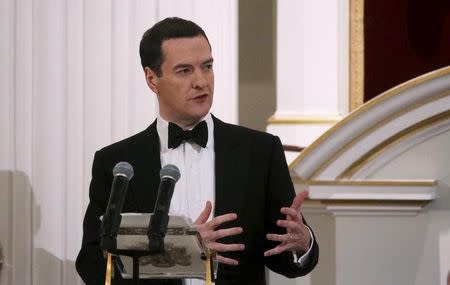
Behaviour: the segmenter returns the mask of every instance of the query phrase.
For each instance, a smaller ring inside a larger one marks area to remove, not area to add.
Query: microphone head
[[[134,173],[133,167],[127,162],[123,161],[116,164],[113,169],[113,176],[120,175],[125,177],[129,180],[133,177]]]
[[[177,166],[170,164],[166,164],[160,171],[160,179],[167,178],[174,180],[176,182],[178,181],[181,175],[180,176],[180,172]]]

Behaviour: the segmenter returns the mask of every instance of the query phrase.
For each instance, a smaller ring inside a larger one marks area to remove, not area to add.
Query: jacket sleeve
[[[109,184],[100,152],[96,152],[94,159],[92,170],[92,178],[89,190],[89,196],[90,200],[85,215],[83,225],[83,233],[82,246],[76,261],[76,269],[83,280],[87,285],[104,284],[105,280],[106,262],[101,249],[100,248],[99,233],[100,225],[100,217],[105,212],[109,195]]]
[[[266,210],[265,224],[266,234],[271,233],[284,234],[287,232],[282,228],[278,227],[275,222],[279,219],[286,219],[280,212],[281,207],[289,207],[295,196],[295,191],[290,176],[281,142],[278,137],[274,137],[272,147],[271,162],[269,168],[269,174],[267,179],[266,198]],[[281,254],[268,257],[265,257],[265,263],[271,270],[290,278],[306,275],[314,269],[318,261],[319,251],[316,237],[314,241],[312,249],[307,260],[300,265],[293,262],[293,257],[292,252],[285,252]],[[276,247],[278,243],[266,239],[265,246],[265,250]],[[307,222],[303,219],[305,224]]]

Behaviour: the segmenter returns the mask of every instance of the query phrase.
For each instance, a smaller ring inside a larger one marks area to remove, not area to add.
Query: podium
[[[139,284],[141,279],[174,279],[193,278],[205,280],[205,284],[211,284],[215,279],[218,264],[215,252],[206,248],[200,235],[196,229],[192,227],[187,218],[183,216],[170,216],[166,235],[164,239],[164,251],[160,253],[154,253],[148,250],[149,240],[147,235],[148,225],[152,214],[123,213],[117,235],[115,248],[110,248],[104,252],[107,258],[107,264],[105,284],[110,285],[112,279],[116,274],[120,274],[123,279],[133,279],[133,284]]]

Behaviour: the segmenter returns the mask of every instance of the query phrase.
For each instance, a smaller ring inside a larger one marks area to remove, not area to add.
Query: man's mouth
[[[192,100],[202,100],[207,99],[208,95],[209,94],[200,94],[202,95],[198,95],[192,98]]]

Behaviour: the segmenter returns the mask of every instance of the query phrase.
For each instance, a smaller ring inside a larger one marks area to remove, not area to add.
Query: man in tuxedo
[[[94,158],[90,188],[90,201],[85,215],[83,242],[76,264],[79,274],[87,284],[104,284],[105,260],[99,245],[99,218],[105,211],[108,202],[112,180],[112,169],[117,162],[128,161],[134,168],[134,176],[130,181],[122,212],[152,212],[156,200],[161,165],[174,164],[180,168],[181,178],[176,185],[170,209],[170,214],[181,214],[190,217],[204,240],[207,247],[217,251],[219,264],[217,284],[265,284],[264,266],[291,278],[307,274],[314,268],[318,260],[318,246],[313,234],[300,213],[301,205],[307,195],[307,191],[295,195],[280,140],[275,136],[222,122],[210,113],[213,97],[214,83],[213,60],[210,43],[204,31],[193,22],[178,18],[168,18],[157,23],[144,34],[140,46],[141,61],[149,88],[156,94],[159,105],[159,116],[147,129],[133,136],[97,151]],[[182,280],[153,280],[143,284],[181,284]],[[193,284],[197,281],[188,280],[185,282]]]

